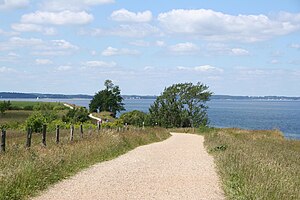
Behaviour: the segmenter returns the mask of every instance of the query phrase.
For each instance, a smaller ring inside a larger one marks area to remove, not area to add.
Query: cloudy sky
[[[229,0],[224,1],[216,0],[205,1],[199,0],[167,0],[161,1],[131,0],[0,0],[0,91],[82,94],[92,94],[103,88],[103,80],[110,79],[121,88],[122,94],[158,95],[165,87],[174,83],[187,82],[202,82],[208,85],[215,94],[244,95],[275,95],[300,96],[300,0],[249,0],[245,1]]]

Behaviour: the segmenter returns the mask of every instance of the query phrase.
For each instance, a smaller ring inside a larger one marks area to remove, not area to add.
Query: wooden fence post
[[[74,138],[74,125],[71,125],[70,130],[71,128],[70,133],[70,141],[73,142]]]
[[[58,145],[59,141],[59,125],[57,125],[56,128],[56,142]]]
[[[80,124],[80,135],[82,139],[83,137],[83,124]]]
[[[2,129],[1,133],[2,131],[1,138],[1,152],[5,152],[6,142],[6,131],[7,130],[3,129]]]
[[[97,130],[99,133],[101,126],[101,125],[100,121],[97,121]]]
[[[46,146],[46,137],[47,125],[45,124],[43,125],[42,136],[42,142],[43,146]]]
[[[28,128],[27,135],[26,147],[29,148],[31,147],[32,131],[32,129],[30,128]]]

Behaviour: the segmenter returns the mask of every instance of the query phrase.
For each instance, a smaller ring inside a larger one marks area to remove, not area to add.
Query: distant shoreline
[[[79,100],[91,99],[94,97],[91,95],[77,94],[73,95],[57,94],[53,94],[31,93],[27,93],[7,92],[0,92],[0,100],[3,99],[74,99]],[[293,100],[300,100],[300,97],[275,96],[242,96],[220,95],[212,95],[211,99],[214,100],[219,100],[217,99],[224,100],[274,100],[278,101]],[[158,96],[150,95],[123,95],[121,96],[125,99],[156,99],[157,97]]]

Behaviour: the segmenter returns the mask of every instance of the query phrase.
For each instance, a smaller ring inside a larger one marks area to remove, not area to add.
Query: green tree
[[[38,111],[35,112],[28,117],[25,123],[26,129],[31,128],[33,132],[35,132],[37,133],[42,131],[42,128],[43,124],[47,123],[47,120],[45,116],[42,112]]]
[[[102,90],[95,94],[89,105],[90,112],[96,112],[98,109],[100,112],[105,111],[111,112],[114,117],[115,117],[117,112],[119,112],[123,110],[125,110],[122,101],[124,100],[123,99],[120,92],[119,86],[115,86],[112,82],[111,80],[106,80],[104,84],[105,88],[106,89]]]
[[[153,125],[157,124],[157,125],[165,127],[195,127],[204,126],[208,124],[207,111],[207,107],[204,102],[208,101],[212,93],[208,89],[209,87],[200,83],[198,83],[195,85],[191,83],[181,83],[179,84],[175,84],[165,89],[163,93],[158,97],[149,110],[150,114],[150,120]]]
[[[4,102],[0,102],[0,111],[2,115],[4,115],[6,110],[10,110],[11,108],[11,102],[9,101],[2,101]]]
[[[127,123],[128,125],[141,126],[142,126],[145,121],[147,121],[147,114],[141,111],[135,110],[134,111],[123,113],[120,117],[120,119],[124,121],[124,123]]]
[[[88,112],[86,108],[82,107],[78,108],[70,109],[66,115],[65,116],[64,115],[62,120],[65,122],[70,122],[74,123],[81,122],[85,122],[89,119],[88,114]]]

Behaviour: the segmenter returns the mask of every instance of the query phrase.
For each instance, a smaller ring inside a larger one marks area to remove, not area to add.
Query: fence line
[[[115,132],[122,133],[129,130],[129,128],[126,124],[123,128],[119,127],[115,129],[111,128],[101,128],[101,126],[97,126],[96,130],[95,128],[96,133],[102,132],[105,133],[108,131],[111,132]],[[7,139],[6,140],[7,135],[7,131],[3,128],[1,131],[1,139],[0,152],[4,152],[8,149],[6,149],[6,145]],[[29,150],[32,145],[32,138],[33,130],[32,128],[28,128],[27,130],[25,147]],[[44,148],[45,147],[47,146],[47,126],[45,123],[42,127],[42,135],[41,144]],[[58,144],[60,143],[60,127],[61,126],[57,125],[55,131],[55,143]],[[70,127],[70,134],[69,141],[72,143],[74,140],[74,136],[75,128],[73,124]],[[79,136],[82,140],[84,137],[84,131],[83,124],[80,124],[79,131]],[[88,135],[92,134],[92,130],[88,130]],[[136,131],[136,126],[132,129]],[[141,128],[142,131],[145,128]],[[91,126],[90,129],[92,129]]]

